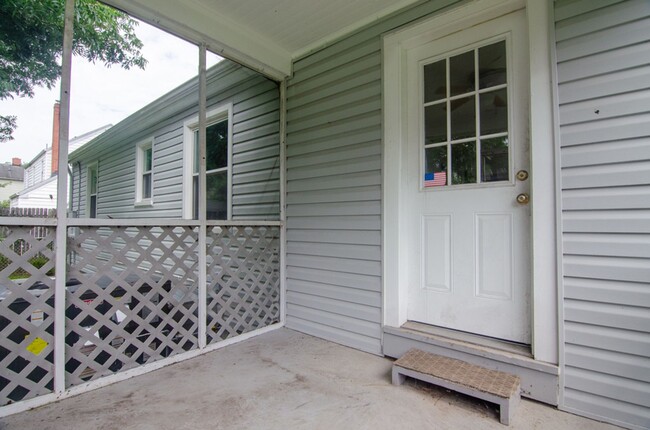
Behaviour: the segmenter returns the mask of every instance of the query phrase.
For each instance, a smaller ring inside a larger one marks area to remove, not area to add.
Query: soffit
[[[294,57],[300,55],[316,45],[323,43],[347,29],[351,31],[371,21],[408,5],[417,0],[282,0],[191,0],[215,15],[222,15],[288,51]]]
[[[293,60],[361,27],[420,0],[204,0],[100,0],[136,17],[195,43],[204,43],[216,53],[274,78],[281,79],[291,74],[291,65]]]

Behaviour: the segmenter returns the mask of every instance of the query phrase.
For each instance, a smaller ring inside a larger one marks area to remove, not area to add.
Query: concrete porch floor
[[[199,357],[75,397],[29,411],[0,419],[0,430],[47,429],[376,429],[572,429],[612,429],[616,427],[562,412],[545,405],[525,400],[518,407],[510,428],[499,424],[497,408],[490,404],[410,380],[403,387],[392,386],[390,380],[391,360],[364,353],[287,329],[280,329]]]

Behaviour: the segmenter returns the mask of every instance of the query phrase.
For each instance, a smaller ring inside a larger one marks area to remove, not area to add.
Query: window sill
[[[153,201],[149,200],[144,200],[136,202],[135,201],[134,207],[139,208],[149,207],[153,207]]]

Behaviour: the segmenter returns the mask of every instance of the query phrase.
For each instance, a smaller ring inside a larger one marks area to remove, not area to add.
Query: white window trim
[[[134,206],[153,206],[154,192],[154,161],[155,157],[154,146],[154,139],[152,137],[138,143],[136,146],[136,155],[135,159],[136,167],[136,173],[135,180],[136,184],[135,195],[135,202]],[[142,180],[144,172],[143,170],[144,152],[151,147],[152,153],[151,186],[151,198],[143,198],[143,182]]]
[[[91,193],[90,195],[91,183],[91,177],[90,172],[94,169],[96,173],[97,179],[97,188],[95,196],[98,196],[98,187],[99,183],[98,178],[98,161],[90,163],[86,166],[86,186],[85,201],[86,199],[85,206],[85,217],[90,219],[90,201]],[[95,218],[97,218],[97,197],[96,199]]]
[[[194,132],[198,129],[199,121],[198,114],[185,121],[183,128],[183,178],[182,213],[183,219],[193,219],[193,195],[192,188],[193,180]],[[228,119],[228,124],[227,175],[228,179],[227,194],[227,220],[232,219],[232,166],[233,108],[232,102],[212,108],[206,112],[206,128],[212,124]],[[205,190],[200,190],[203,198],[205,195]]]

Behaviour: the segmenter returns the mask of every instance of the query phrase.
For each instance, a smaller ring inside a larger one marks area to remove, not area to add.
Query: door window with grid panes
[[[425,188],[456,186],[471,184],[485,184],[510,181],[510,155],[508,113],[508,82],[506,48],[506,40],[501,40],[439,59],[423,65],[424,173],[423,183]]]

